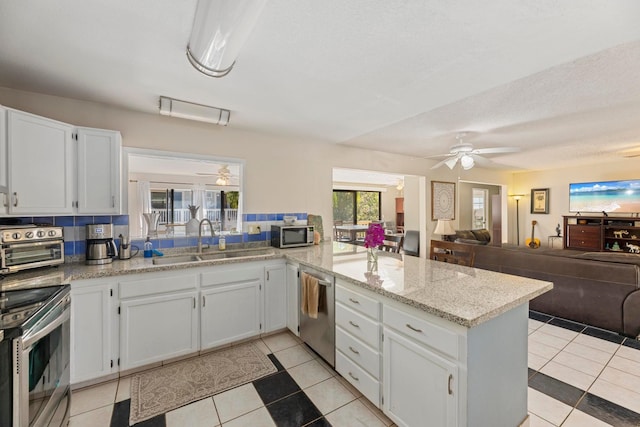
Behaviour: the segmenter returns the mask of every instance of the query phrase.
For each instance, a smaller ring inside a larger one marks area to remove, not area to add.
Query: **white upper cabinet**
[[[77,128],[72,125],[0,106],[0,192],[3,196],[0,213],[16,215],[117,214],[121,213],[121,134],[115,131],[87,128]]]
[[[73,173],[74,169],[73,154],[73,126],[34,115],[9,109],[7,116],[8,174],[8,214],[71,214],[73,210]]]
[[[77,212],[83,214],[119,214],[120,210],[121,134],[116,131],[86,128],[77,128],[77,135],[78,144],[77,149],[77,187],[78,191],[77,206]]]

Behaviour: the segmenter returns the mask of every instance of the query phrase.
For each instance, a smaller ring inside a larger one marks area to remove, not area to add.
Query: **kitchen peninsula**
[[[336,280],[336,370],[399,425],[476,426],[497,425],[518,426],[527,420],[527,337],[528,301],[552,288],[552,283],[411,257],[396,258],[380,254],[377,273],[368,271],[364,247],[330,242],[318,246],[283,250],[272,248],[252,256],[185,260],[185,255],[163,257],[162,263],[154,264],[152,259],[136,258],[106,266],[88,266],[72,263],[41,273],[50,281],[72,282],[72,383],[96,379],[106,379],[159,362],[282,329],[289,323],[285,313],[298,310],[298,282],[296,272],[306,266],[333,275]],[[2,286],[11,286],[11,282],[38,278],[37,270],[7,277]],[[108,364],[114,358],[122,360],[120,366]],[[83,328],[73,328],[79,321]]]

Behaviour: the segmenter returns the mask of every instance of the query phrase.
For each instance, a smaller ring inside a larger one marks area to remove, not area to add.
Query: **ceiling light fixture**
[[[174,117],[211,123],[223,126],[227,126],[230,118],[230,112],[229,110],[181,101],[161,96],[159,103],[160,114]]]
[[[467,154],[463,154],[460,159],[460,163],[463,169],[466,170],[472,169],[475,163],[473,157]]]
[[[187,56],[191,64],[199,71],[208,76],[215,77],[224,77],[232,70],[239,52],[249,36],[267,0],[199,0],[196,9],[192,31],[186,51]]]

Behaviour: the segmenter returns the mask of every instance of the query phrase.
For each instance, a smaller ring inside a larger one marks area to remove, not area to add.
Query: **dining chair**
[[[404,236],[403,247],[403,251],[406,255],[415,256],[419,256],[420,249],[419,247],[420,235],[418,230],[407,230]]]
[[[396,253],[400,253],[403,245],[404,236],[400,234],[392,234],[394,235],[385,234],[383,244],[379,248],[383,251]]]
[[[472,246],[466,244],[436,240],[431,240],[430,245],[430,251],[429,258],[436,261],[473,267],[474,264],[475,254]]]

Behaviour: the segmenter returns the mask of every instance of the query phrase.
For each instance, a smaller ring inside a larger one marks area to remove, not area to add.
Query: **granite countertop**
[[[19,287],[43,286],[67,283],[77,280],[218,265],[283,258],[332,274],[337,278],[430,313],[466,327],[473,327],[493,318],[553,288],[552,283],[511,275],[449,264],[408,256],[398,259],[380,252],[377,275],[368,273],[366,251],[364,247],[343,243],[327,242],[320,245],[302,248],[282,249],[271,248],[273,253],[246,258],[234,258],[163,265],[154,265],[151,258],[135,257],[129,260],[116,260],[111,264],[99,266],[90,266],[83,263],[67,263],[56,268],[36,269],[6,276],[0,285],[3,290]]]

